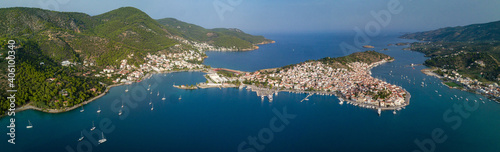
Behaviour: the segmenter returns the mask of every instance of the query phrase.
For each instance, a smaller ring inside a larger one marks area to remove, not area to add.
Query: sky
[[[477,1],[465,0],[140,0],[21,0],[1,0],[0,7],[34,7],[66,12],[81,12],[91,15],[98,15],[122,7],[129,6],[137,8],[145,12],[154,19],[171,17],[208,28],[216,28],[220,27],[231,28],[238,28],[251,33],[309,32],[321,32],[352,31],[356,29],[386,32],[411,32],[431,30],[444,27],[468,25],[478,23],[485,23],[500,20],[499,0],[481,0]]]

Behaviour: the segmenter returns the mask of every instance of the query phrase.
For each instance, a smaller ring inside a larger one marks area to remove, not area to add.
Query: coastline
[[[433,76],[440,79],[442,85],[446,86],[451,89],[458,89],[462,91],[465,91],[480,95],[481,95],[489,99],[498,103],[500,103],[500,98],[489,94],[482,93],[474,89],[468,87],[468,86],[461,83],[458,83],[455,81],[447,81],[450,82],[456,83],[462,86],[464,88],[460,89],[456,87],[452,87],[447,85],[445,81],[442,79],[445,77],[440,76],[437,74],[432,71],[434,71],[438,69],[434,67],[433,67],[431,68],[422,69],[421,72],[429,76]]]
[[[136,82],[128,83],[120,83],[107,86],[105,91],[97,96],[78,104],[71,107],[66,107],[62,109],[44,109],[37,107],[33,106],[29,103],[18,108],[16,108],[15,112],[21,112],[27,110],[36,110],[41,112],[50,113],[59,113],[68,112],[85,105],[102,97],[108,93],[111,88],[118,86],[124,85],[128,85],[133,83],[137,83],[137,80]],[[154,74],[164,74],[180,72],[202,72],[206,70],[207,69],[196,69],[194,70],[178,70],[174,71],[156,72],[149,73],[140,79],[140,81],[142,81],[149,78]],[[5,114],[1,115],[0,114],[0,118],[1,118],[7,115]]]
[[[336,97],[343,102],[345,100],[348,104],[352,104],[359,107],[372,109],[391,110],[399,110],[409,105],[410,101],[411,95],[407,90],[403,89],[406,94],[404,98],[404,104],[389,107],[385,106],[378,106],[362,102],[358,102],[353,100],[345,99],[347,98],[338,92],[318,91],[307,91],[288,89],[283,90],[281,89],[273,89],[258,87],[254,85],[241,84],[238,86],[233,84],[223,85],[225,84],[218,85],[214,85],[210,86],[206,85],[201,86],[199,83],[198,89],[213,88],[234,88],[238,87],[241,89],[246,87],[246,89],[257,93],[257,96],[261,96],[263,100],[266,95],[272,102],[272,98],[273,94],[276,94],[280,92],[284,92],[300,94],[321,95],[332,96],[332,95]],[[388,62],[393,62],[394,59],[390,60],[384,60],[383,62],[376,64],[372,66],[367,70],[371,75],[371,69],[378,66]],[[274,70],[277,68],[273,68],[269,69],[263,69],[257,71],[265,71]],[[183,89],[182,87],[178,89]]]

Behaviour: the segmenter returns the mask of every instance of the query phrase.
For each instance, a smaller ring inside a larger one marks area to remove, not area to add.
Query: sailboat
[[[162,100],[166,100],[165,95],[165,93],[162,99]]]
[[[102,134],[102,140],[101,138],[98,142],[100,143],[98,144],[101,144],[107,141],[107,140],[104,136],[103,131]]]
[[[84,112],[84,109],[82,105],[82,110],[81,108],[80,112]]]
[[[29,124],[29,125],[25,127],[29,129],[32,128],[33,128],[33,126],[30,121],[31,120],[28,120]]]
[[[92,121],[92,128],[89,130],[92,131],[96,129],[96,128],[94,124],[94,121]]]
[[[180,101],[182,98],[180,94],[179,99]]]
[[[81,131],[81,136],[78,140],[78,141],[82,141],[84,138],[83,133]]]
[[[97,112],[98,113],[100,113],[101,112],[100,107],[99,105]]]
[[[150,98],[149,106],[150,105],[152,105],[152,102]]]
[[[151,111],[153,111],[154,107],[154,105],[152,103]]]
[[[159,96],[159,92],[158,90],[157,96]]]
[[[127,85],[127,87],[125,91],[126,92],[130,91],[129,90]]]

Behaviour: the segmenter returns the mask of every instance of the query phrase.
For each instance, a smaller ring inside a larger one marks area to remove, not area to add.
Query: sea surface
[[[410,64],[420,64],[427,59],[422,53],[402,50],[405,46],[386,46],[390,43],[413,41],[396,38],[398,34],[388,34],[371,38],[369,44],[375,46],[374,50],[394,57],[396,61],[381,65],[372,69],[373,76],[401,86],[411,93],[410,105],[395,114],[391,111],[383,111],[380,117],[376,111],[345,104],[339,105],[339,100],[333,96],[312,95],[308,101],[300,102],[308,94],[297,94],[280,92],[271,103],[267,98],[263,101],[255,93],[245,89],[231,88],[215,88],[195,90],[182,90],[172,87],[173,84],[194,84],[205,81],[202,72],[185,72],[155,75],[151,78],[141,82],[112,88],[108,94],[101,98],[84,106],[84,112],[80,112],[80,108],[66,113],[51,114],[30,110],[16,113],[16,145],[8,144],[7,127],[10,117],[0,118],[1,133],[0,151],[76,151],[207,151],[222,152],[231,151],[314,152],[347,151],[414,152],[421,151],[450,151],[459,152],[482,151],[500,151],[500,105],[481,96],[443,86],[437,78],[427,76],[419,71],[426,67],[418,65],[411,68]],[[244,52],[209,52],[205,63],[213,67],[227,68],[248,71],[277,67],[325,57],[337,57],[347,55],[353,51],[341,51],[339,45],[343,42],[350,44],[354,43],[353,35],[329,33],[313,33],[309,34],[277,34],[263,35],[277,42],[273,44],[261,45],[259,50]],[[95,144],[101,137],[103,133],[107,141],[101,144]],[[123,116],[117,116],[123,101]],[[82,131],[85,135],[84,141],[78,142]],[[27,130],[28,120],[33,124],[33,128]],[[94,131],[89,131],[93,121],[96,127]],[[95,111],[102,109],[100,115]],[[484,105],[479,98],[485,99]],[[147,90],[149,84],[152,91]],[[459,100],[455,96],[464,98]],[[426,86],[422,87],[422,81]]]

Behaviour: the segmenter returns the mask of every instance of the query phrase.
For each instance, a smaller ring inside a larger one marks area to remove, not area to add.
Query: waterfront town
[[[500,86],[496,83],[486,84],[476,79],[472,79],[468,77],[465,77],[455,70],[451,70],[439,68],[436,68],[432,69],[425,69],[421,71],[428,75],[437,77],[445,81],[452,82],[450,83],[442,83],[444,84],[451,88],[459,88],[463,87],[463,90],[467,90],[476,93],[484,95],[489,98],[498,102],[500,101]],[[457,86],[455,85],[452,86],[448,84],[461,84]],[[439,71],[441,72],[436,72]],[[441,74],[436,74],[439,73]]]
[[[363,107],[386,110],[391,109],[399,109],[409,104],[409,93],[401,87],[380,80],[371,76],[370,69],[383,63],[388,62],[389,57],[380,61],[370,64],[359,62],[348,63],[349,69],[341,68],[334,68],[317,61],[308,62],[299,64],[287,69],[280,70],[279,72],[270,72],[259,71],[252,73],[248,73],[242,77],[246,82],[250,82],[254,85],[257,83],[266,85],[272,89],[279,89],[285,91],[289,91],[308,92],[328,95],[333,94],[341,99],[340,105],[345,100],[349,103]]]

